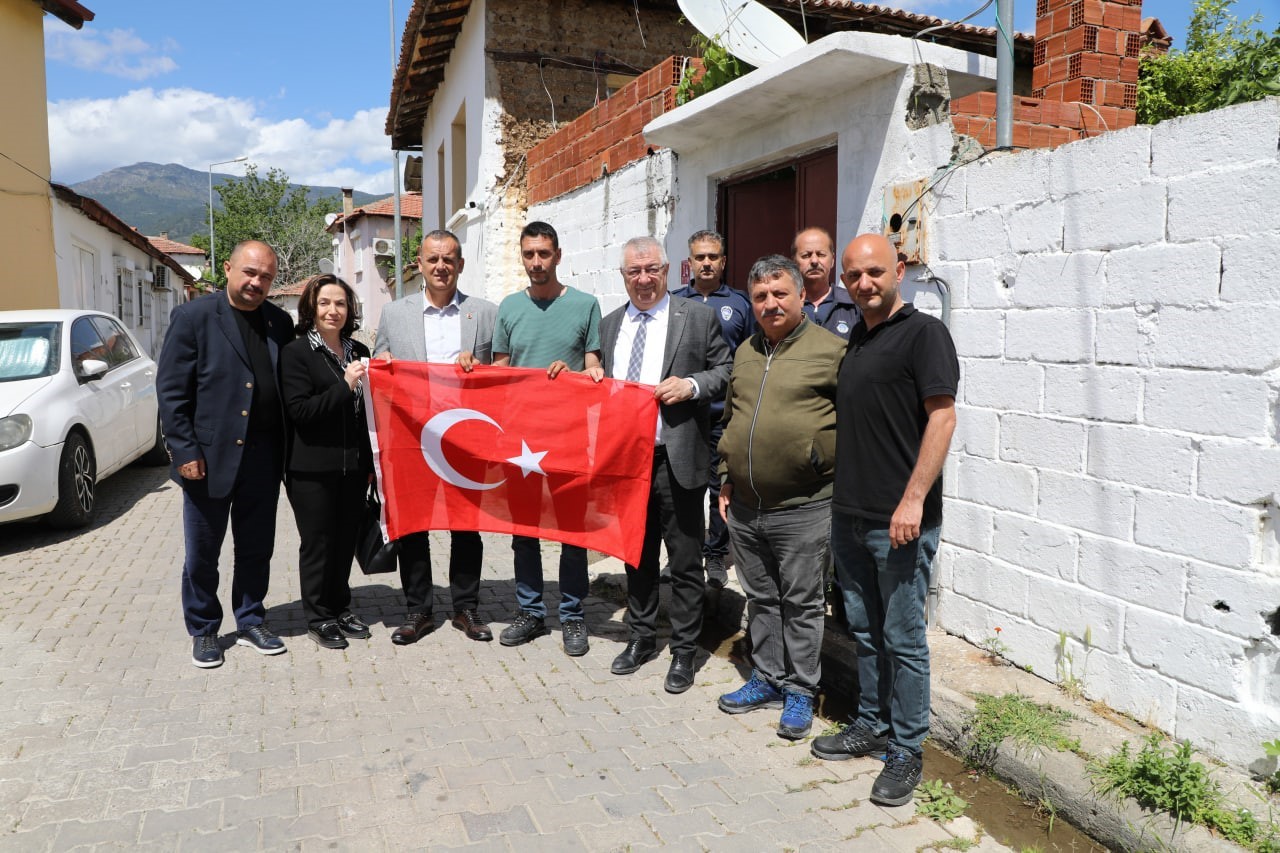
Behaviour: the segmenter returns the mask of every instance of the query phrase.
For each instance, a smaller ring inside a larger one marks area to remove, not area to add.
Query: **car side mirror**
[[[109,364],[105,361],[97,359],[86,359],[80,363],[79,368],[81,376],[86,380],[91,380],[101,378],[109,369]]]

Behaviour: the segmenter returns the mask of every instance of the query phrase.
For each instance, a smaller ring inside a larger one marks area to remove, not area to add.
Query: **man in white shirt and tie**
[[[693,685],[697,636],[700,632],[705,581],[701,553],[705,529],[703,511],[709,471],[709,403],[724,394],[732,359],[714,311],[694,301],[667,294],[669,264],[661,243],[651,237],[636,237],[624,244],[621,271],[630,302],[600,320],[601,363],[607,376],[652,385],[661,409],[654,430],[655,447],[652,482],[640,565],[627,567],[628,603],[626,618],[631,640],[610,667],[618,675],[631,674],[657,655],[656,620],[659,603],[659,544],[665,542],[671,568],[670,610],[672,659],[665,682],[667,692],[681,693]]]
[[[382,311],[373,355],[436,363],[454,363],[461,352],[471,352],[477,361],[487,364],[492,362],[492,337],[498,306],[485,300],[458,292],[457,283],[464,266],[459,239],[449,231],[437,230],[425,235],[418,251],[418,267],[424,281],[422,291],[393,302]],[[408,606],[405,622],[392,633],[392,642],[398,645],[412,644],[434,629],[429,534],[423,531],[400,538],[400,577]],[[449,578],[453,615],[450,623],[474,640],[491,641],[492,632],[478,614],[478,595],[484,548],[478,531],[452,531]]]

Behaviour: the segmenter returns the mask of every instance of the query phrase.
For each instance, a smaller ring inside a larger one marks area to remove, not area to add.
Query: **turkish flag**
[[[517,534],[555,540],[604,552],[635,566],[640,561],[652,471],[653,437],[658,411],[651,386],[609,379],[596,383],[586,376],[565,371],[552,380],[543,369],[478,366],[469,374],[453,365],[371,359],[365,385],[366,407],[384,511],[384,531],[391,541],[413,532],[432,530],[470,530]]]

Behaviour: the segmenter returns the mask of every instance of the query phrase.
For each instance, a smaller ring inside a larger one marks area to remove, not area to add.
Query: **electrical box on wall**
[[[882,226],[884,236],[897,247],[899,253],[909,265],[927,263],[927,220],[924,195],[929,183],[927,178],[916,181],[892,185],[886,188],[883,201],[883,217]]]

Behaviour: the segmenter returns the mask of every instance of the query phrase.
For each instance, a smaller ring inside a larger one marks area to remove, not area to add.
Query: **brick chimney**
[[[1141,24],[1141,0],[1037,0],[1036,40],[1033,62],[1033,95],[1050,101],[1072,102],[1113,107],[1129,113],[1124,124],[1132,124],[1136,106]]]
[[[342,197],[342,212],[344,217],[350,217],[354,211],[353,196],[353,188],[347,187],[341,187]]]

